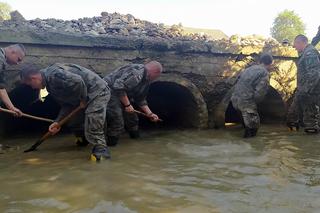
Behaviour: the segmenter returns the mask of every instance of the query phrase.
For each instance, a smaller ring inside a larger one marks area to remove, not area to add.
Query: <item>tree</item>
[[[2,2],[0,2],[0,21],[6,20],[10,19],[10,16],[11,8],[9,4]]]
[[[277,41],[281,42],[285,39],[289,39],[289,42],[293,42],[294,38],[299,34],[305,34],[305,25],[301,19],[294,11],[284,10],[284,11],[278,14],[273,23],[273,25],[271,29],[271,36],[277,40]]]

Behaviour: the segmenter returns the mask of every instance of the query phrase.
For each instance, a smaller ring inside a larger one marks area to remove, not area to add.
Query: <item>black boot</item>
[[[299,123],[297,122],[287,122],[287,125],[290,131],[299,131]]]
[[[134,131],[129,131],[130,138],[135,139],[141,138],[140,137],[140,135],[139,130],[132,130]]]
[[[316,134],[320,131],[319,130],[318,128],[307,128],[307,126],[304,130],[306,133],[311,134]]]
[[[243,137],[246,138],[255,137],[257,133],[258,129],[254,128],[245,128],[245,132]]]
[[[110,146],[116,146],[118,142],[119,138],[118,136],[108,136],[107,139],[107,145]]]
[[[251,137],[251,132],[249,128],[245,128],[245,130],[243,138],[247,138]]]
[[[108,147],[101,145],[95,145],[93,149],[92,148],[92,153],[90,157],[91,161],[101,162],[99,161],[106,159],[110,159],[111,157],[111,155],[108,149]]]
[[[254,128],[252,129],[251,130],[251,137],[255,137],[257,133],[258,129]]]
[[[86,147],[89,143],[84,136],[80,137],[77,137],[76,141],[76,145],[80,147]]]

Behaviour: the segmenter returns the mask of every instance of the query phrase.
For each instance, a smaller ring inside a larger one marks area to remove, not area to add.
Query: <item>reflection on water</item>
[[[112,160],[97,164],[90,163],[87,159],[91,148],[76,148],[71,135],[53,138],[44,143],[37,152],[24,154],[23,150],[31,145],[38,138],[32,137],[2,140],[1,144],[10,144],[11,148],[5,150],[5,154],[0,154],[0,212],[75,212],[79,213],[90,212],[118,212],[122,213],[145,212],[237,212],[291,212],[320,212],[320,144],[318,135],[306,136],[301,132],[289,133],[283,126],[263,126],[257,138],[247,140],[241,139],[242,131],[239,127],[231,127],[227,130],[187,131],[157,131],[144,133],[141,140],[131,140],[124,137],[119,146],[112,149]]]

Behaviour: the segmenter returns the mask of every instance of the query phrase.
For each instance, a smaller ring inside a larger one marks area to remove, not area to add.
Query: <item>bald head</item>
[[[145,68],[147,72],[148,79],[151,81],[153,81],[157,79],[158,77],[159,79],[159,77],[162,72],[163,68],[161,64],[159,62],[155,61],[152,61],[145,64]]]
[[[13,65],[20,63],[22,61],[26,54],[26,51],[23,45],[21,44],[15,44],[4,48],[6,59],[8,64]]]
[[[299,34],[301,35],[296,36],[294,41],[294,45],[295,49],[299,52],[302,52],[308,44],[308,39],[305,35]]]

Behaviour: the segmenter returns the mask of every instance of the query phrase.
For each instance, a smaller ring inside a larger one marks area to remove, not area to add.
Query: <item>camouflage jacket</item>
[[[268,91],[270,79],[268,71],[261,65],[254,65],[246,69],[240,74],[239,78],[234,87],[234,90],[231,99],[233,104],[235,104],[235,105],[253,101],[256,103],[258,103],[262,101]]]
[[[314,91],[314,90],[318,84],[320,79],[320,57],[319,53],[312,45],[308,45],[305,49],[300,55],[297,65],[298,70],[297,73],[297,93],[298,95],[316,92],[318,91]]]
[[[81,100],[85,100],[88,104],[95,98],[100,94],[104,92],[109,92],[109,88],[106,82],[102,79],[95,73],[85,68],[78,65],[72,64],[60,63],[56,63],[40,71],[44,79],[44,83],[47,90],[50,95],[61,105],[61,109],[59,114],[56,120],[59,120],[63,117],[74,108],[78,106]]]
[[[147,105],[146,99],[150,84],[150,82],[147,78],[147,74],[143,64],[132,64],[123,66],[104,77],[111,89],[113,93],[119,97],[123,96],[127,94],[128,98],[133,101],[140,106]]]
[[[320,40],[320,29],[318,29],[318,31],[316,35],[312,40],[311,44],[314,46],[316,46]]]
[[[4,89],[5,87],[5,81],[4,72],[6,65],[6,59],[4,50],[1,47],[0,52],[0,89]]]

